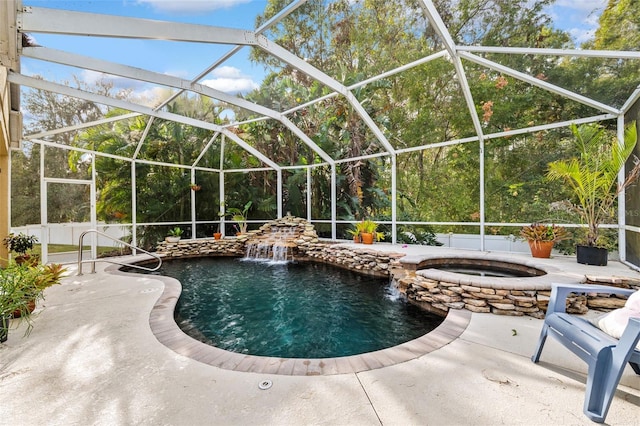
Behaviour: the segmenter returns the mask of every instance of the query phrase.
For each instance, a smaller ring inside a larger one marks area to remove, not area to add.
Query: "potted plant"
[[[164,239],[168,242],[171,243],[175,243],[179,241],[180,241],[183,231],[180,227],[175,227],[171,229],[170,229],[168,233],[168,236]]]
[[[215,231],[213,235],[215,239],[218,240],[222,238],[221,225],[223,222],[224,224],[224,218],[226,215],[224,211],[224,202],[220,202],[220,207],[218,213],[219,223],[218,221],[216,233]]]
[[[62,266],[56,265],[49,276],[44,265],[31,265],[27,263],[18,264],[12,261],[4,268],[0,268],[0,341],[6,341],[11,320],[19,317],[26,321],[27,327],[25,334],[29,333],[32,327],[31,314],[34,310],[36,301],[44,297],[43,293],[46,288],[58,282],[63,271]]]
[[[384,239],[384,234],[381,232],[377,232],[378,224],[371,220],[362,220],[357,226],[359,226],[362,243],[367,244],[373,244],[374,240],[377,241]]]
[[[238,208],[230,208],[226,211],[230,216],[231,220],[237,223],[237,235],[246,233],[248,225],[247,219],[247,215],[250,208],[252,204],[252,201],[248,201],[244,206],[242,210]]]
[[[528,242],[533,257],[540,258],[549,258],[554,245],[556,242],[568,239],[569,237],[568,233],[564,227],[553,224],[537,223],[532,223],[531,225],[525,226],[520,230],[520,236]]]
[[[634,166],[627,174],[622,182],[616,185],[619,172],[632,153],[637,141],[637,133],[635,121],[626,127],[622,144],[615,138],[609,137],[603,127],[595,124],[573,125],[571,127],[579,157],[575,157],[568,160],[560,160],[549,163],[547,178],[551,180],[563,180],[573,191],[575,200],[571,205],[572,210],[578,213],[582,221],[586,226],[586,235],[582,244],[577,245],[577,263],[603,266],[607,264],[608,250],[601,246],[599,227],[602,223],[611,220],[615,214],[614,204],[619,193],[634,182],[640,174],[640,161],[634,156]]]
[[[17,234],[11,233],[3,239],[3,243],[8,250],[19,254],[15,258],[16,263],[32,262],[37,263],[38,258],[30,253],[33,248],[34,244],[38,241],[37,237],[21,233]]]
[[[356,243],[360,243],[361,241],[360,229],[359,224],[355,224],[353,228],[347,230],[347,233],[353,237],[353,242]]]

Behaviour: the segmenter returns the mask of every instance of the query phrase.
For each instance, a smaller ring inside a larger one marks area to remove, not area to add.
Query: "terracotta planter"
[[[361,233],[361,239],[363,244],[373,244],[374,240],[374,234],[372,233]]]
[[[219,232],[217,232],[213,234],[214,238],[217,240],[221,239],[222,234]]]
[[[359,235],[354,235],[353,238],[353,242],[356,243],[360,243],[361,241],[361,239]]]
[[[554,245],[554,241],[528,241],[530,248],[532,256],[536,258],[550,258],[551,252]]]
[[[36,306],[36,302],[35,300],[31,300],[28,302],[27,309],[28,313],[30,314],[35,310]],[[12,317],[15,318],[20,318],[22,313],[21,310],[16,310],[12,313]]]

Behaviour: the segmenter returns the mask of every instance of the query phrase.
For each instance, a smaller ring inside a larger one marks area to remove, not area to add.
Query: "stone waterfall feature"
[[[256,259],[274,261],[288,261],[293,260],[298,253],[298,245],[305,245],[318,241],[318,237],[313,225],[309,223],[304,219],[288,215],[280,219],[277,219],[266,223],[257,230],[250,232],[246,244],[246,251],[245,258],[250,259]]]

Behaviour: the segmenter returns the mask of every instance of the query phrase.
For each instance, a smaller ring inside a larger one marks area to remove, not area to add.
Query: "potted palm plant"
[[[568,233],[564,227],[553,224],[537,223],[533,223],[530,225],[524,226],[520,231],[520,236],[528,242],[533,257],[540,258],[549,258],[552,250],[555,243],[569,238]]]
[[[220,231],[220,225],[218,224],[216,232],[213,233],[214,239],[219,240],[221,239],[222,235],[222,233]]]
[[[640,161],[634,155],[634,165],[621,183],[617,183],[619,173],[632,153],[637,141],[636,125],[634,121],[625,128],[623,144],[616,139],[609,136],[603,127],[595,124],[572,125],[571,130],[574,136],[578,156],[567,160],[560,160],[549,163],[547,176],[549,180],[562,180],[572,189],[575,199],[571,204],[571,209],[578,213],[582,221],[586,226],[586,234],[583,243],[577,245],[577,263],[603,266],[607,264],[608,250],[601,245],[599,229],[601,224],[611,220],[615,214],[614,204],[619,193],[635,181],[640,174]]]
[[[248,217],[248,212],[252,204],[251,200],[244,205],[243,209],[235,208],[230,208],[226,211],[230,216],[231,220],[237,223],[238,230],[237,234],[243,234],[247,232],[248,222],[247,223]]]

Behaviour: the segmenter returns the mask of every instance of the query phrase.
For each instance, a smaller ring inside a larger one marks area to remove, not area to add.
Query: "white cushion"
[[[622,335],[630,318],[640,318],[640,291],[635,291],[627,300],[624,307],[617,309],[592,320],[593,324],[612,337],[619,339]],[[635,349],[640,351],[640,344],[639,342]]]

